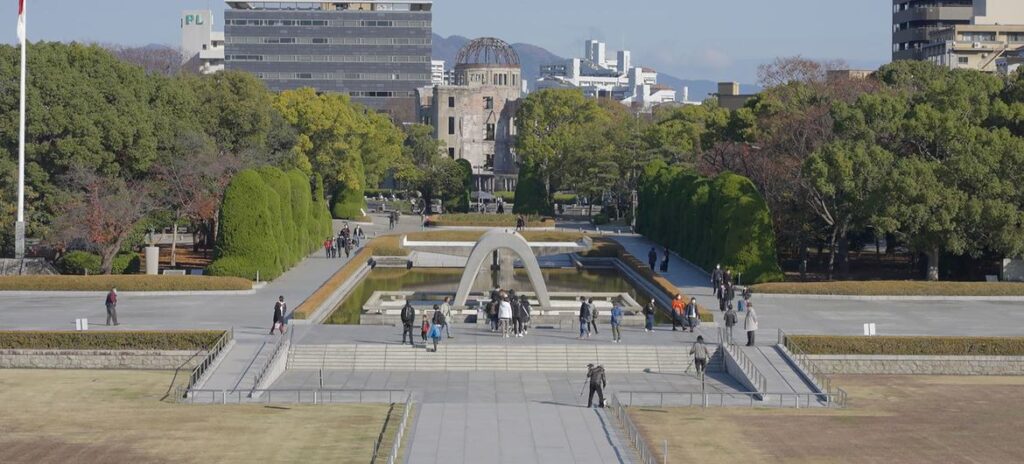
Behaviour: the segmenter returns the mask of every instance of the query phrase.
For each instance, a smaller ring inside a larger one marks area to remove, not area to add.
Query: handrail
[[[409,393],[406,400],[402,418],[399,425],[392,448],[387,460],[387,464],[394,464],[398,458],[401,448],[402,441],[412,406],[413,402],[411,393]]]
[[[798,345],[788,337],[786,333],[780,328],[778,331],[778,342],[788,350],[793,359],[804,372],[809,375],[818,388],[824,391],[825,396],[830,400],[834,399],[838,402],[837,406],[844,409],[847,405],[848,396],[846,391],[833,385],[831,377],[824,373],[820,369]]]
[[[190,389],[199,381],[209,367],[216,359],[225,346],[233,339],[233,327],[227,330],[210,349],[205,359],[198,365],[192,371],[187,388]]]
[[[290,346],[291,334],[287,337],[279,337],[270,355],[266,360],[258,372],[254,375],[254,379],[251,391],[256,392],[261,382],[266,375],[274,361],[277,357],[282,349],[285,349]],[[295,329],[293,327],[292,333],[293,335]]]
[[[779,392],[706,392],[694,391],[690,392],[670,391],[621,391],[617,393],[628,399],[628,406],[659,407],[691,407],[695,406],[706,407],[713,405],[722,407],[738,405],[735,403],[727,404],[725,400],[731,398],[741,398],[745,401],[737,404],[752,407],[775,407],[777,403],[773,400],[769,401],[768,397],[778,397],[777,407],[808,408],[815,404],[821,405],[827,408],[834,407],[839,407],[841,401],[845,396],[845,392],[829,393]],[[665,398],[687,398],[686,403],[681,401],[677,404],[673,402],[666,403]],[[649,397],[658,395],[658,401],[643,401],[644,396]]]
[[[629,416],[625,408],[618,399],[616,394],[612,393],[609,400],[609,405],[614,417],[625,432],[627,438],[638,453],[642,464],[657,464],[656,457],[647,444],[636,425]]]
[[[400,394],[407,394],[407,390],[393,389],[361,390],[357,389],[210,389],[192,389],[187,391],[190,404],[196,403],[198,398],[200,403],[229,404],[264,403],[272,403],[275,396],[283,403],[312,404],[355,403],[394,403]],[[254,392],[260,393],[259,398],[249,396]],[[280,400],[283,396],[286,400]]]
[[[748,377],[757,391],[764,393],[767,389],[767,383],[766,378],[756,367],[747,355],[740,349],[733,349],[734,345],[727,344],[722,342],[724,335],[724,328],[719,327],[719,331],[720,349],[726,350],[734,359],[739,367]]]

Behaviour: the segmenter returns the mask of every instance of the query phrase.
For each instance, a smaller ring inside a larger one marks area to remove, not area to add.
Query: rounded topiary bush
[[[270,202],[272,195],[274,202],[278,202],[276,193],[266,186],[261,176],[255,170],[245,170],[236,175],[226,190],[220,216],[220,228],[215,251],[215,262],[209,267],[212,275],[234,276],[252,279],[256,270],[260,270],[262,276],[268,279],[274,278],[283,271],[280,254],[282,248],[277,242],[281,225],[279,208],[271,210]],[[228,258],[232,259],[224,264],[217,262]],[[245,262],[243,266],[237,262]]]
[[[337,219],[353,220],[363,217],[364,203],[365,199],[361,190],[348,188],[343,184],[339,183],[332,198],[331,210],[332,218]]]
[[[514,199],[515,198],[513,213],[518,214],[534,214],[546,216],[552,216],[554,212],[552,203],[545,193],[545,186],[543,181],[533,170],[530,166],[525,165],[520,168]]]
[[[101,268],[101,256],[86,251],[76,250],[67,253],[56,262],[56,267],[61,274],[70,275],[97,275],[102,273]],[[139,272],[141,267],[141,260],[138,255],[131,253],[121,253],[115,257],[112,267],[112,274],[135,274]]]

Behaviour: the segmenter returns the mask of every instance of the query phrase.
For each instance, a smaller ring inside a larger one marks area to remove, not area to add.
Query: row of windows
[[[384,55],[249,55],[237,54],[235,55],[227,55],[225,60],[232,61],[286,62],[305,62],[328,63],[332,62],[349,63],[426,63],[430,61],[430,57],[426,56]]]
[[[230,19],[225,21],[225,24],[231,26],[309,26],[332,27],[387,27],[410,28],[431,28],[431,21],[409,20],[296,20],[274,19]]]
[[[485,123],[484,138],[485,141],[494,141],[495,137],[496,125],[493,123]],[[456,135],[456,117],[448,117],[448,135]]]
[[[264,72],[262,73],[255,73],[257,77],[264,80],[289,80],[300,79],[331,80],[335,81],[342,80],[360,80],[383,81],[429,81],[430,77],[429,74],[403,74],[381,73],[346,73],[342,72],[332,73],[306,73],[284,72]]]
[[[238,36],[227,36],[224,42],[234,44],[303,44],[326,45],[431,45],[433,41],[429,38],[376,38],[354,37],[317,38],[301,37],[297,38],[289,37],[260,37]]]
[[[403,92],[381,91],[353,91],[348,93],[351,97],[374,98],[382,98],[405,97],[416,97],[416,92]]]

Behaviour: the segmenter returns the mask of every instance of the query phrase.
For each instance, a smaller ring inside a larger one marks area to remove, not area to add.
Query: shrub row
[[[968,337],[902,336],[827,336],[787,335],[787,342],[794,343],[804,352],[808,354],[835,355],[922,355],[945,356],[1024,356],[1024,337]]]
[[[253,289],[250,280],[233,277],[191,276],[112,275],[67,276],[0,276],[0,291],[107,291],[113,288],[123,291],[236,291]]]
[[[0,349],[50,349],[73,350],[187,350],[192,351],[212,347],[225,331],[71,331],[0,331]]]
[[[657,274],[646,264],[628,252],[619,244],[609,239],[601,238],[597,238],[594,243],[602,242],[601,248],[607,253],[610,249],[615,249],[618,259],[628,266],[635,272],[640,275],[657,288],[671,298],[673,298],[677,295],[681,295],[684,300],[688,302],[690,298],[687,294],[663,277]],[[702,322],[714,322],[714,316],[712,312],[702,305],[698,304],[698,313]]]
[[[336,188],[332,196],[330,210],[333,218],[338,219],[356,220],[363,217],[363,213],[366,209],[364,194],[361,190],[347,187],[344,183],[339,183]]]
[[[70,275],[94,275],[102,273],[101,266],[101,257],[97,254],[79,250],[66,253],[55,263],[58,270],[61,274]],[[121,253],[115,257],[112,268],[112,274],[136,274],[140,271],[141,261],[140,257],[136,254],[132,253]]]
[[[913,281],[843,281],[845,282],[767,283],[754,285],[751,290],[758,293],[775,294],[849,295],[854,296],[1024,296],[1024,283],[1008,282],[935,282]]]
[[[264,167],[257,170],[244,170],[233,178],[226,191],[221,211],[219,231],[215,253],[215,260],[208,269],[211,275],[240,277],[253,280],[259,272],[260,279],[273,280],[320,246],[324,239],[332,234],[331,219],[324,200],[322,179],[316,177],[311,190],[310,179],[296,169],[286,173],[274,167]]]
[[[496,214],[469,213],[465,214],[450,214],[436,215],[428,217],[426,222],[428,226],[468,226],[491,227],[515,227],[517,216],[510,214]],[[552,227],[555,225],[553,218],[531,215],[526,217],[528,227]]]
[[[637,226],[639,232],[657,242],[663,244],[705,269],[712,269],[717,264],[742,275],[743,281],[753,283],[783,280],[783,276],[777,262],[775,239],[771,218],[766,203],[749,179],[732,173],[724,173],[712,179],[703,177],[692,171],[677,167],[670,167],[660,160],[647,166],[640,182]]]

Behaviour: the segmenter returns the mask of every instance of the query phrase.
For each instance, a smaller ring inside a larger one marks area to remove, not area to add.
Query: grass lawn
[[[1019,444],[1024,435],[1024,403],[1018,400],[1024,392],[1024,377],[864,376],[837,376],[836,381],[850,393],[850,407],[844,410],[683,408],[676,409],[634,408],[630,413],[660,458],[663,440],[668,440],[669,462],[723,463],[727,462],[808,463],[987,463],[1024,461],[1024,450]]]
[[[33,370],[1,369],[0,378],[0,463],[95,463],[326,462],[365,463],[370,461],[373,444],[384,423],[389,405],[330,405],[326,406],[250,405],[185,405],[162,401],[173,373],[162,371]]]
[[[844,281],[842,282],[785,282],[757,284],[752,286],[753,293],[778,294],[846,295],[855,296],[1024,296],[1024,283],[1008,282],[950,282],[940,281],[936,282],[916,281]]]

